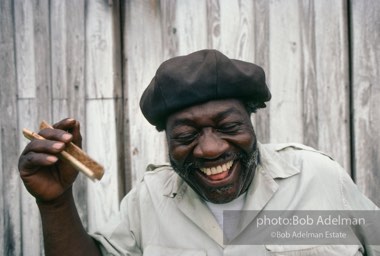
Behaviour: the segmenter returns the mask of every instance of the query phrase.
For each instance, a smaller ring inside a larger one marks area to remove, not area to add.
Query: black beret
[[[154,126],[162,125],[170,114],[187,107],[203,103],[212,100],[234,98],[247,102],[258,103],[260,107],[265,107],[265,102],[270,100],[271,94],[265,82],[265,74],[262,68],[252,63],[231,59],[216,50],[201,50],[185,56],[180,56],[169,59],[161,64],[151,82],[144,92],[140,100],[140,107],[147,120]]]

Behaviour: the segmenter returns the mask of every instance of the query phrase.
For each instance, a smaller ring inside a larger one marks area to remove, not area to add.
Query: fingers
[[[20,157],[19,162],[19,169],[32,169],[39,166],[48,166],[54,164],[58,161],[57,155],[65,149],[65,143],[73,142],[80,146],[81,144],[80,126],[79,122],[74,119],[66,118],[53,125],[54,130],[49,128],[43,129],[38,133],[46,140],[33,139],[25,148]]]
[[[71,134],[72,134],[72,142],[81,147],[82,141],[82,137],[80,131],[80,125],[79,121],[76,120],[71,118],[67,118],[60,121],[53,125],[54,128],[57,129],[63,130]]]
[[[49,140],[42,140],[34,139],[28,144],[26,146],[22,154],[23,155],[27,154],[29,152],[44,153],[57,154],[64,150],[65,146],[65,142]]]
[[[21,155],[19,159],[19,169],[20,171],[25,170],[29,170],[33,169],[37,167],[45,166],[49,166],[54,164],[58,161],[58,157],[57,156],[44,153],[28,152],[28,153]]]
[[[45,128],[47,129],[42,129],[38,134],[45,138],[47,140],[56,141],[60,141],[64,143],[68,143],[72,141],[73,135],[65,131],[59,129],[55,129]]]

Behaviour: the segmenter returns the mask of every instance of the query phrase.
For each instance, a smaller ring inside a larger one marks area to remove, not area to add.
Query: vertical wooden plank
[[[18,140],[14,140],[19,136],[17,125],[17,102],[16,71],[14,41],[14,27],[12,15],[12,1],[1,1],[0,6],[0,75],[1,79],[0,86],[0,114],[1,118],[0,125],[0,152],[2,157],[1,164],[1,182],[2,194],[0,195],[1,209],[0,218],[3,231],[1,235],[0,253],[3,255],[21,255],[21,229],[20,206],[20,184],[17,167],[18,151]]]
[[[51,36],[52,54],[51,60],[52,72],[52,102],[53,114],[52,123],[67,117],[73,117],[80,121],[82,127],[86,127],[85,120],[85,85],[84,80],[85,58],[85,0],[79,1],[72,0],[68,1],[50,1],[51,30],[52,32]],[[85,227],[87,227],[87,178],[80,174],[73,186],[74,197],[76,202],[79,214]],[[87,138],[84,129],[81,129],[82,137]]]
[[[346,1],[326,1],[314,1],[315,9],[315,33],[316,56],[316,70],[317,92],[314,93],[318,95],[318,109],[313,111],[318,111],[318,148],[330,154],[349,172],[350,170],[350,150],[349,117],[349,92],[348,57],[347,10]]]
[[[254,26],[253,32],[254,34],[254,62],[263,68],[265,72],[268,86],[270,87],[269,79],[270,75],[270,71],[269,54],[270,50],[269,45],[270,38],[269,33],[269,20],[270,14],[269,1],[265,0],[255,0],[254,3],[254,22],[253,20]],[[270,103],[266,103],[267,107],[264,109],[259,109],[254,116],[255,126],[256,133],[260,142],[264,143],[268,143],[270,140],[270,115],[269,117],[270,109]]]
[[[86,95],[89,98],[93,98],[97,99],[104,98],[110,98],[121,97],[122,88],[118,86],[114,86],[111,82],[120,78],[120,73],[115,72],[114,62],[115,58],[114,50],[118,49],[115,44],[114,37],[114,31],[113,8],[119,1],[114,1],[114,3],[101,0],[91,1],[87,0],[86,5],[86,75],[86,82],[87,86]]]
[[[177,31],[178,37],[178,55],[185,55],[195,51],[203,49],[207,47],[207,31],[206,27],[207,23],[207,8],[206,1],[200,0],[186,1],[188,0],[177,0],[176,11],[176,22],[175,26]]]
[[[88,138],[87,137],[88,152],[93,158],[103,164],[106,171],[101,181],[97,182],[91,182],[88,187],[88,223],[88,230],[92,231],[101,225],[104,225],[109,218],[118,211],[119,201],[119,192],[120,186],[118,185],[117,160],[116,143],[117,139],[116,136],[115,113],[114,109],[115,99],[108,99],[96,100],[87,100],[87,110],[86,121],[87,127],[86,131]]]
[[[162,32],[162,44],[163,52],[162,59],[164,60],[168,59],[177,55],[178,51],[178,35],[176,25],[176,5],[177,1],[160,1],[160,12]]]
[[[99,226],[104,224],[109,217],[117,211],[119,203],[119,192],[124,190],[119,182],[120,176],[118,169],[118,151],[120,140],[116,140],[117,129],[117,122],[116,117],[120,114],[115,112],[120,109],[122,91],[120,77],[120,63],[116,63],[120,58],[120,42],[114,39],[120,37],[114,33],[120,33],[119,20],[115,20],[113,16],[115,11],[119,9],[119,1],[107,2],[102,0],[86,1],[86,70],[85,74],[86,86],[86,144],[88,153],[104,165],[106,171],[102,180],[98,183],[88,182],[88,229],[92,231]]]
[[[229,57],[251,62],[254,60],[254,51],[255,47],[254,42],[254,22],[253,24],[254,16],[253,17],[254,12],[253,1],[249,0],[232,1],[230,0],[219,0],[220,10],[220,37],[221,43],[220,50]]]
[[[162,32],[161,27],[160,5],[158,1],[148,1],[128,0],[125,5],[123,12],[125,16],[123,27],[124,57],[124,73],[126,78],[123,86],[126,93],[125,97],[125,113],[128,113],[125,124],[126,130],[127,150],[130,150],[126,164],[131,166],[131,185],[133,186],[144,174],[147,164],[152,163],[161,163],[166,161],[166,143],[164,133],[159,133],[146,121],[141,112],[139,106],[139,100],[145,88],[147,87],[154,75],[156,70],[163,60]],[[175,26],[169,28],[175,29]]]
[[[220,7],[219,0],[207,0],[207,32],[208,39],[207,40],[208,44],[208,48],[213,49],[221,49],[221,39],[220,37],[221,29],[220,18],[221,20],[220,13]]]
[[[270,1],[270,43],[269,41],[270,53],[269,59],[270,65],[269,69],[270,77],[269,81],[271,85],[272,99],[270,105],[270,134],[271,142],[303,142],[302,107],[302,90],[301,75],[302,71],[301,60],[300,22],[298,1],[294,0],[286,1]]]
[[[1,108],[0,111],[2,117],[2,110],[3,108],[1,104],[3,100],[1,99],[4,97],[8,97],[8,91],[6,86],[12,86],[12,81],[14,85],[16,82],[15,71],[14,73],[14,77],[3,76],[3,72],[6,70],[5,66],[9,65],[7,61],[9,52],[14,52],[14,47],[13,38],[14,34],[12,20],[11,1],[2,1],[0,4],[0,73],[4,79],[0,83],[0,104]],[[0,256],[5,254],[6,231],[5,220],[4,215],[5,211],[4,206],[5,208],[5,194],[2,189],[0,196]],[[5,162],[6,160],[3,156],[2,151],[3,143],[1,132],[0,135],[0,187],[3,188],[4,184],[3,178],[4,174],[3,161]],[[2,129],[3,119],[1,117],[0,122],[0,132]]]
[[[318,88],[318,84],[316,80],[315,53],[315,16],[314,1],[300,1],[299,11],[300,15],[300,36],[301,43],[300,47],[302,52],[301,57],[301,64],[302,71],[301,75],[302,93],[303,102],[302,109],[302,117],[304,138],[303,143],[312,147],[318,148],[318,112],[318,96],[319,92]]]
[[[17,72],[18,115],[19,131],[24,127],[28,127],[37,130],[39,120],[44,119],[50,119],[51,115],[50,94],[51,91],[50,62],[49,6],[48,1],[15,1],[14,6],[16,56]],[[22,218],[22,248],[22,254],[28,254],[39,255],[43,254],[41,243],[39,216],[35,201],[23,187],[21,190],[21,206],[20,211]],[[19,151],[27,144],[18,133],[18,138],[20,138],[20,147],[16,149]]]
[[[34,46],[35,43],[33,33],[34,27],[33,11],[32,2],[30,1],[14,0],[14,15],[15,19],[16,39],[16,44],[17,74],[17,83],[19,90],[19,98],[33,98],[36,96],[35,83],[35,70],[34,61],[35,57]]]
[[[35,71],[36,93],[38,116],[41,119],[45,118],[50,119],[51,117],[51,69],[50,63],[51,59],[50,50],[50,35],[49,4],[49,0],[43,0],[39,1],[32,1],[33,5],[33,15],[34,23],[33,29],[34,33],[33,37],[35,42],[34,47],[35,57],[34,61]]]
[[[25,188],[23,185],[21,190],[22,194],[21,201],[22,206],[21,210],[22,218],[22,247],[23,255],[43,255],[43,245],[42,232],[40,220],[40,214],[34,199]],[[27,98],[23,99],[18,99],[18,108],[23,111],[19,111],[18,116],[18,121],[19,129],[26,127],[34,130],[38,130],[38,122],[37,116],[38,116],[35,98]],[[18,137],[19,138],[20,152],[24,149],[26,145],[29,141],[20,134]]]
[[[380,200],[379,196],[380,188],[380,137],[379,133],[380,121],[380,112],[378,104],[380,100],[380,42],[380,2],[369,0],[362,1],[350,0],[351,18],[351,41],[352,45],[351,49],[352,61],[352,80],[354,128],[354,154],[355,160],[354,165],[356,182],[363,192],[378,205],[380,205]]]

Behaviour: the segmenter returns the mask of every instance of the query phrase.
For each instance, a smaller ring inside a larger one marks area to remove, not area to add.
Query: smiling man
[[[31,142],[25,149],[19,160],[20,174],[28,190],[36,197],[42,218],[46,252],[52,255],[151,255],[301,255],[376,255],[376,249],[366,245],[366,234],[349,231],[360,241],[347,245],[330,244],[326,245],[304,243],[298,246],[293,243],[277,245],[272,241],[275,237],[265,237],[261,242],[227,243],[223,236],[230,230],[224,229],[223,212],[227,210],[252,210],[252,213],[238,219],[237,229],[232,238],[255,238],[264,233],[248,234],[249,225],[265,211],[324,210],[377,210],[376,206],[361,194],[346,172],[329,157],[311,148],[298,144],[263,145],[258,142],[250,118],[257,109],[264,108],[271,95],[265,81],[264,71],[258,65],[229,58],[216,50],[203,50],[187,55],[173,58],[163,63],[142,96],[140,106],[145,118],[160,131],[165,131],[168,145],[170,165],[150,165],[143,179],[121,202],[119,213],[90,237],[83,229],[76,211],[71,189],[76,173],[71,167],[59,161],[56,155],[64,149],[64,143],[71,141],[80,144],[79,123],[72,119],[66,119],[54,125],[55,129],[45,129],[39,133],[48,140]]]
[[[171,164],[174,170],[205,200],[214,203],[227,203],[233,200],[246,191],[253,178],[258,154],[256,139],[248,112],[241,101],[231,99],[226,100],[216,100],[188,108],[172,115],[167,119],[166,134],[169,148]]]

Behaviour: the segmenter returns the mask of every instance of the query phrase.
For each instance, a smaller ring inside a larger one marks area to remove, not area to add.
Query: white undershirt
[[[242,210],[245,202],[246,194],[247,193],[243,193],[242,195],[230,202],[223,204],[217,204],[209,202],[205,202],[215,217],[217,221],[221,228],[223,228],[223,211],[226,210]]]

